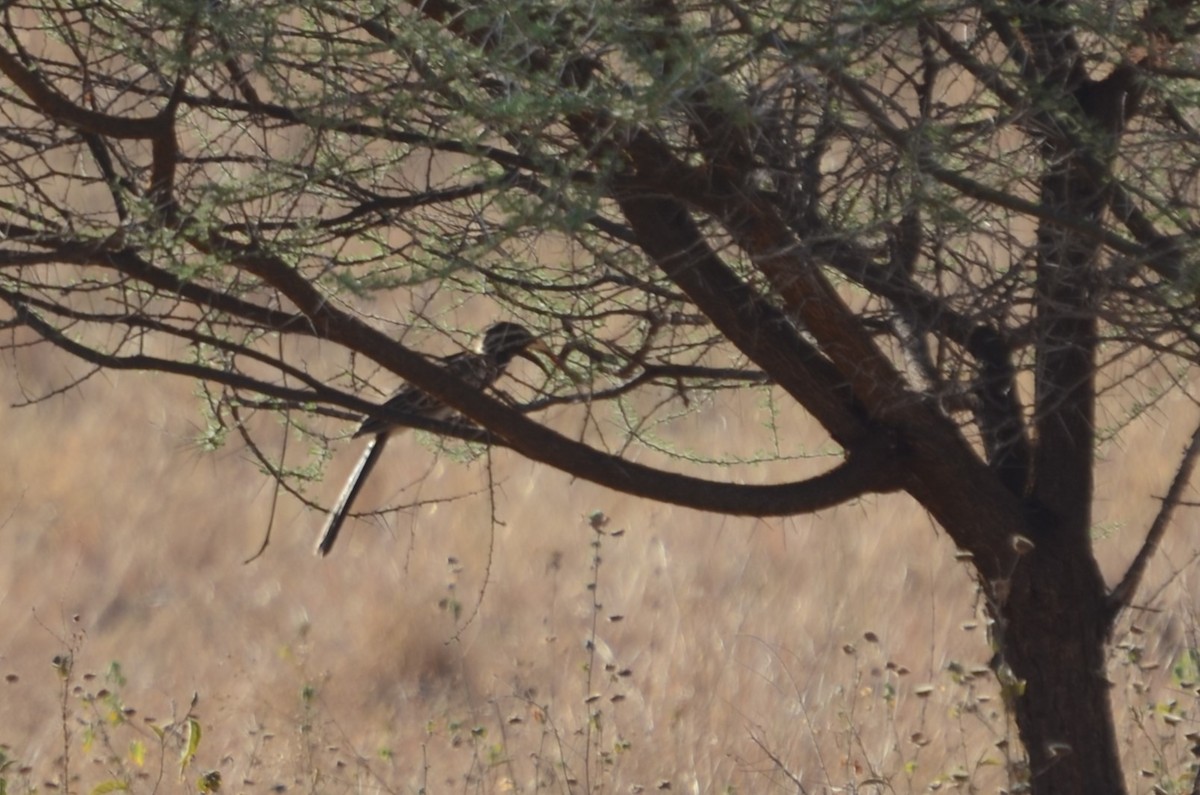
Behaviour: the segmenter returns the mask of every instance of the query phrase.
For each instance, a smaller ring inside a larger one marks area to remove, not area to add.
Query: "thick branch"
[[[370,341],[372,358],[399,373],[411,373],[410,381],[489,429],[495,440],[536,461],[621,492],[696,509],[743,516],[783,516],[824,510],[869,494],[896,490],[902,466],[887,434],[875,434],[851,451],[846,460],[826,473],[806,480],[766,486],[723,483],[664,471],[599,452],[532,421],[518,411],[474,389],[436,365],[347,316],[331,316],[325,319],[332,340],[350,338]],[[275,385],[235,373],[219,372],[199,366],[144,355],[118,356],[102,354],[70,339],[26,309],[18,296],[4,294],[20,320],[40,336],[81,359],[112,369],[152,370],[221,383],[299,403],[329,399],[329,395]],[[429,423],[408,416],[400,418],[416,427],[428,425],[446,428],[444,423]]]
[[[618,200],[643,249],[732,343],[819,420],[839,444],[849,448],[869,430],[864,410],[855,403],[848,384],[826,358],[800,336],[790,322],[733,273],[710,248],[682,205],[671,199],[654,197],[632,187],[628,192],[620,189]]]
[[[895,455],[882,440],[886,435],[866,433],[862,427],[846,440],[850,455],[847,462],[826,474],[805,482],[762,487],[719,483],[660,471],[601,453],[543,427],[495,401],[468,388],[437,366],[351,317],[334,309],[314,286],[279,257],[223,238],[197,244],[210,254],[225,257],[281,292],[329,339],[367,356],[487,427],[522,455],[617,490],[703,510],[743,515],[786,515],[824,509],[872,492],[894,490],[897,481]],[[158,369],[202,378],[211,377],[211,372],[186,372],[186,365],[141,357],[115,357],[100,363],[124,369]],[[24,319],[40,333],[89,361],[97,354],[74,343],[24,309]],[[311,393],[281,394],[277,389],[240,377],[223,383],[297,400],[312,399]],[[765,332],[769,325],[752,324],[741,336]],[[866,443],[872,445],[869,453],[859,452]]]
[[[1024,413],[1017,388],[1017,372],[1012,360],[1012,352],[998,333],[986,326],[980,325],[970,337],[969,350],[978,363],[978,373],[975,380],[974,390],[977,400],[975,414],[982,436],[989,464],[1003,483],[1014,495],[1024,496],[1029,482],[1032,453],[1025,425]]]
[[[878,432],[850,450],[847,460],[825,474],[803,481],[769,486],[753,486],[723,483],[667,472],[605,454],[567,438],[462,384],[435,365],[422,360],[420,386],[486,427],[527,458],[624,493],[695,509],[744,516],[785,516],[824,510],[869,494],[896,490],[903,467],[888,435]],[[385,354],[377,358],[386,365],[391,357]]]
[[[170,127],[171,119],[160,114],[153,117],[131,118],[100,113],[82,107],[73,103],[44,81],[34,72],[26,68],[15,55],[0,46],[0,70],[50,118],[69,127],[83,131],[117,139],[156,139],[163,130],[164,124]]]
[[[868,494],[897,490],[904,468],[890,435],[880,432],[862,434],[848,452],[847,461],[825,474],[806,481],[768,486],[749,486],[718,482],[667,472],[611,456],[563,436],[467,386],[436,365],[348,315],[324,307],[315,319],[332,340],[366,355],[488,429],[510,447],[530,459],[621,492],[701,510],[748,516],[779,516],[823,510]]]
[[[1041,505],[1051,511],[1054,529],[1087,543],[1093,494],[1097,348],[1099,344],[1098,311],[1100,296],[1100,245],[1093,240],[1044,222],[1037,230],[1034,325],[1036,366],[1034,418],[1036,440],[1033,493]],[[1089,150],[1049,139],[1043,143],[1044,172],[1040,186],[1042,203],[1066,215],[1098,224],[1107,205],[1109,175],[1098,173]],[[1087,121],[1100,126],[1115,143],[1121,132],[1120,120],[1109,117],[1105,108],[1112,102],[1084,101],[1082,94],[1076,96]],[[1080,90],[1097,88],[1095,84],[1085,84]]]
[[[630,142],[622,147],[637,169],[637,179],[627,182],[623,194],[669,195],[698,207],[718,218],[773,286],[797,322],[817,340],[822,353],[834,365],[841,379],[852,385],[855,400],[880,419],[900,402],[905,390],[903,379],[874,345],[840,297],[817,270],[816,263],[805,255],[804,247],[792,237],[786,226],[766,200],[754,195],[748,188],[742,194],[718,195],[712,190],[706,172],[681,164],[665,145],[643,130],[629,133]],[[799,393],[788,391],[799,400],[805,400]]]

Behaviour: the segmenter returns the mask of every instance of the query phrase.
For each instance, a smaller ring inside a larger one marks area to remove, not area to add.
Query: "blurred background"
[[[227,789],[312,787],[412,791],[438,784],[477,791],[798,791],[916,791],[955,783],[989,790],[1010,780],[1016,743],[986,665],[991,653],[976,591],[948,538],[906,498],[877,498],[815,516],[765,521],[706,515],[618,495],[529,463],[503,449],[463,462],[416,433],[395,438],[358,508],[402,506],[377,518],[352,520],[334,553],[323,561],[311,553],[323,516],[277,490],[235,439],[214,453],[199,449],[203,414],[194,383],[162,376],[102,372],[60,395],[54,389],[84,370],[46,349],[17,349],[4,364],[0,548],[0,744],[13,782],[91,787],[124,776],[155,783],[164,758],[168,783],[178,776],[179,723],[191,704],[204,734],[189,771],[219,771]],[[1196,714],[1192,650],[1196,645],[1196,515],[1184,509],[1148,579],[1147,604],[1122,621],[1110,669],[1129,758],[1148,780],[1184,773]],[[1164,401],[1101,451],[1096,541],[1110,583],[1136,549],[1186,441],[1196,409],[1182,392]],[[713,450],[758,433],[769,414],[752,403],[717,397],[671,428],[673,444]],[[313,499],[331,503],[362,446],[341,442]],[[782,413],[775,421],[796,438],[821,439],[801,416]],[[786,461],[760,468],[763,481],[787,476]],[[51,661],[70,654],[70,671]]]

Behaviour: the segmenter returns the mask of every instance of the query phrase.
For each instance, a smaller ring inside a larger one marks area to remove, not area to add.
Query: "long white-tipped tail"
[[[389,433],[379,433],[369,441],[354,470],[351,474],[336,502],[331,509],[315,549],[317,555],[323,557],[329,554],[348,515],[355,499],[379,459],[388,439]]]

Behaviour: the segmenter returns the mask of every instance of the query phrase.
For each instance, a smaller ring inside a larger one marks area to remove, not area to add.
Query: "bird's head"
[[[507,366],[514,357],[520,356],[534,362],[545,372],[550,375],[544,363],[534,352],[542,353],[557,366],[562,367],[558,358],[547,344],[521,325],[509,322],[500,322],[489,327],[485,333],[482,345],[482,353],[491,358],[501,367]]]

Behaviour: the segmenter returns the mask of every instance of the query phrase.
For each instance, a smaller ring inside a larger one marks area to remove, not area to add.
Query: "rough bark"
[[[1037,538],[1034,549],[1019,560],[1007,585],[1008,593],[996,612],[1000,651],[995,660],[998,677],[1028,753],[1032,793],[1120,795],[1126,792],[1110,700],[1110,685],[1105,676],[1105,586],[1090,551],[1054,528],[1046,528]]]

